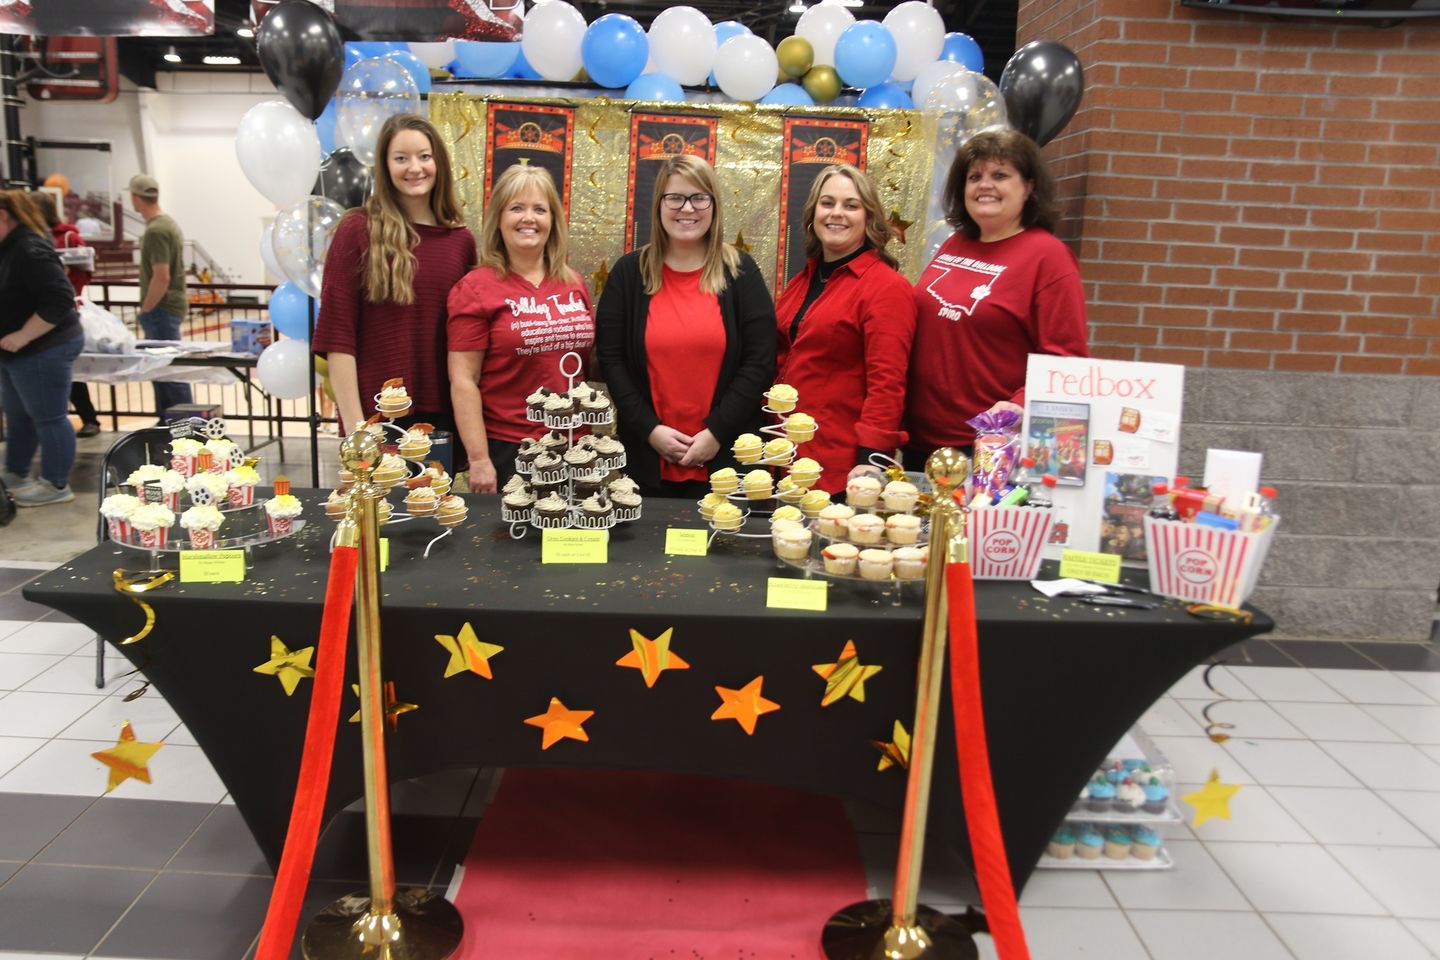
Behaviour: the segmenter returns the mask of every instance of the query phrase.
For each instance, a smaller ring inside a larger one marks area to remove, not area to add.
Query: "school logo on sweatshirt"
[[[940,306],[938,313],[941,318],[957,321],[972,315],[976,307],[992,293],[994,285],[999,281],[1006,267],[952,254],[939,254],[929,268],[936,273],[925,288]]]

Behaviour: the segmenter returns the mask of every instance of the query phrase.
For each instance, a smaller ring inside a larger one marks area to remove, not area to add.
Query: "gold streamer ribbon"
[[[135,634],[119,641],[119,645],[129,645],[141,641],[152,631],[156,618],[153,608],[138,596],[174,580],[176,571],[162,571],[157,574],[152,571],[147,571],[137,576],[133,576],[123,569],[117,568],[112,573],[114,589],[137,604],[144,614],[145,623],[142,629]]]

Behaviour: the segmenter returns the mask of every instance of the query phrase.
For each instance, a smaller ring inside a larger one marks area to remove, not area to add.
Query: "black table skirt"
[[[897,608],[868,584],[833,584],[826,614],[766,609],[766,578],[783,575],[764,540],[719,540],[705,559],[664,555],[665,528],[702,526],[691,503],[648,500],[643,520],[612,529],[608,565],[541,565],[538,532],[512,542],[495,497],[474,497],[468,524],[421,557],[438,526],[422,520],[387,527],[392,561],[382,580],[383,666],[399,700],[417,704],[388,739],[389,770],[394,781],[469,766],[656,769],[769,782],[901,809],[906,775],[899,768],[879,773],[873,741],[890,740],[894,720],[911,728],[923,606],[918,585]],[[1023,582],[977,582],[984,704],[997,797],[1013,875],[1019,889],[1090,773],[1144,710],[1198,662],[1271,624],[1262,614],[1250,626],[1199,621],[1172,602],[1155,611],[1109,609],[1044,598]],[[307,527],[290,540],[254,549],[247,583],[222,585],[166,585],[147,597],[157,616],[152,634],[120,649],[166,698],[209,758],[273,867],[279,860],[301,754],[311,681],[286,698],[277,678],[252,672],[268,658],[272,634],[293,650],[316,643],[332,528],[310,494]],[[144,555],[105,544],[30,583],[24,596],[62,611],[113,643],[142,626],[142,612],[110,586],[114,568],[143,569]],[[963,850],[965,836],[947,691],[942,709],[930,820],[931,835]],[[358,706],[347,692],[327,806],[327,818],[362,794],[359,728],[343,722]],[[884,669],[865,683],[866,699],[820,706],[824,683],[811,666],[833,662],[852,639],[862,661]],[[630,628],[652,638],[673,627],[672,650],[690,664],[646,687],[638,670],[615,665],[631,648]],[[457,634],[468,621],[480,639],[506,648],[491,660],[492,681],[467,672],[443,678],[449,656],[434,636]],[[715,686],[737,688],[763,674],[763,695],[782,707],[760,717],[753,737],[732,720],[709,719],[720,703]],[[552,696],[572,709],[593,710],[586,743],[565,739],[542,751],[540,730],[522,721],[544,712]],[[355,675],[353,644],[346,673]]]

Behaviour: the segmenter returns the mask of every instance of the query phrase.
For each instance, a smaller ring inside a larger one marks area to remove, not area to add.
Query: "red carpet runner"
[[[458,960],[648,960],[719,960],[816,960],[823,926],[834,911],[866,897],[865,877],[851,827],[838,800],[754,784],[665,774],[554,770],[510,770],[478,827],[455,902],[467,925]]]

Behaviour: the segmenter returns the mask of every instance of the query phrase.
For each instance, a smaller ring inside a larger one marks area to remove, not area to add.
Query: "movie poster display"
[[[714,165],[718,116],[642,113],[631,114],[630,129],[630,166],[627,190],[625,234],[625,251],[630,251],[649,242],[651,225],[651,211],[659,168],[666,159],[683,154],[694,156]]]
[[[784,121],[780,201],[780,233],[776,274],[776,291],[781,290],[793,276],[803,270],[806,259],[804,246],[808,225],[801,223],[805,202],[816,178],[826,165],[846,163],[865,170],[869,135],[869,122],[788,117]]]
[[[544,168],[550,173],[560,194],[567,217],[570,207],[574,122],[574,107],[492,101],[487,112],[484,194],[487,202],[495,179],[513,164],[525,164]]]

